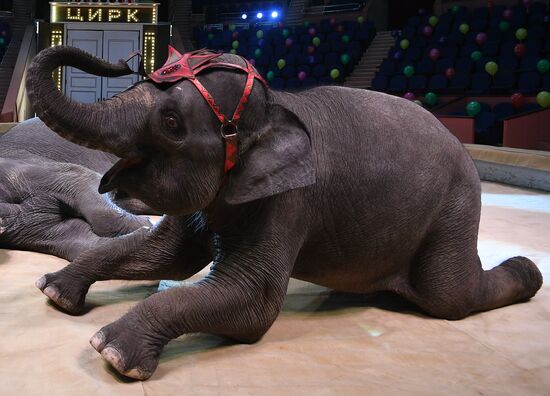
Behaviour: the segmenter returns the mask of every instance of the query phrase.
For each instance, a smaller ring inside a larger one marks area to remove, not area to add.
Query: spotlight
[[[272,11],[271,14],[271,18],[277,18],[279,15],[278,11]]]
[[[262,19],[263,18],[263,14],[262,12],[258,12],[256,16],[258,19]]]
[[[247,15],[246,13],[243,13],[241,16],[242,19],[245,20],[246,20],[248,16]]]

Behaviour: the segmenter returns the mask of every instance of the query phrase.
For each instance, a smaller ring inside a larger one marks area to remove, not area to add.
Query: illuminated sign
[[[84,6],[80,6],[81,3],[77,4],[73,3],[63,3],[51,2],[51,23],[57,23],[80,22],[106,22],[129,23],[138,23],[145,24],[150,23],[157,24],[157,3],[143,4],[91,4]]]

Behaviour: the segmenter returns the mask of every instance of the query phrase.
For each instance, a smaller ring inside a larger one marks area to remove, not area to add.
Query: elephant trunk
[[[130,131],[145,120],[146,106],[151,103],[150,97],[143,88],[137,87],[122,93],[106,101],[89,104],[74,101],[62,94],[57,88],[52,77],[52,71],[61,66],[71,66],[95,75],[105,77],[117,77],[133,73],[126,63],[111,64],[93,56],[77,48],[61,46],[47,48],[40,52],[33,60],[27,72],[26,85],[29,98],[37,114],[51,129],[64,138],[80,145],[122,156],[131,148]]]

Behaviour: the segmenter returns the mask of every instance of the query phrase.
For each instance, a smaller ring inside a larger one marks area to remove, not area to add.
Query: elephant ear
[[[239,159],[237,166],[232,170],[225,191],[225,198],[226,202],[233,205],[247,202],[275,195],[290,190],[308,186],[315,183],[315,170],[312,155],[311,141],[308,133],[298,117],[293,113],[279,105],[271,105],[268,112],[269,119],[266,127],[261,130],[258,138]]]

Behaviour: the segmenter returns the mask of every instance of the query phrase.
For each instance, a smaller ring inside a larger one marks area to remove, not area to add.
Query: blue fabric
[[[428,87],[431,91],[440,92],[446,89],[448,84],[448,81],[445,75],[437,75],[431,76]]]
[[[415,75],[410,78],[408,85],[409,90],[414,91],[418,91],[423,90],[427,88],[427,80],[426,76],[422,75]]]
[[[483,72],[484,73],[478,73],[473,75],[472,77],[471,92],[474,93],[486,93],[488,92],[491,85],[491,78],[487,73]]]
[[[392,77],[389,83],[389,87],[388,88],[392,91],[402,92],[406,90],[407,84],[407,80],[405,76],[403,75],[397,75]]]
[[[518,90],[523,93],[535,93],[540,87],[540,76],[538,72],[532,71],[521,73],[518,83]]]
[[[381,91],[386,89],[388,85],[388,79],[385,75],[379,74],[377,74],[372,81],[372,87],[373,89]]]

